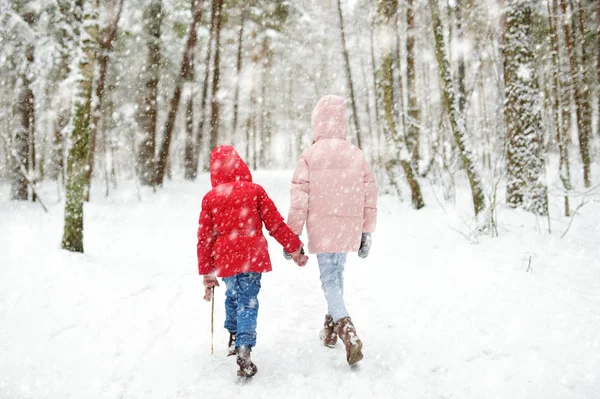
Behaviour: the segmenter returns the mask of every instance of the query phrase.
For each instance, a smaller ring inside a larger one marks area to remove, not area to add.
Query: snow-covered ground
[[[196,269],[195,236],[201,198],[209,187],[206,174],[195,183],[171,182],[156,194],[142,189],[140,202],[134,186],[122,188],[107,199],[97,192],[85,212],[85,256],[60,250],[63,210],[52,185],[43,186],[42,194],[51,211],[46,215],[38,204],[8,202],[8,185],[0,185],[0,398],[66,399],[71,398],[231,398],[240,395],[250,398],[474,398],[600,398],[600,203],[592,202],[582,208],[564,239],[560,238],[570,220],[560,217],[560,198],[554,198],[551,236],[546,232],[547,221],[519,211],[499,210],[500,237],[479,237],[477,244],[465,239],[470,212],[467,190],[459,190],[459,209],[437,203],[430,187],[425,188],[428,207],[418,212],[390,197],[381,197],[378,229],[369,259],[351,256],[345,272],[347,304],[364,344],[365,358],[355,370],[347,366],[341,344],[333,350],[321,346],[318,337],[325,309],[314,255],[304,269],[282,259],[280,246],[271,241],[274,271],[264,276],[259,302],[258,345],[253,354],[260,372],[246,384],[237,381],[235,360],[225,356],[227,335],[223,327],[223,287],[217,289],[215,343],[215,354],[210,356],[210,305],[202,300],[202,283]],[[255,175],[285,215],[287,211],[289,172],[262,172]]]

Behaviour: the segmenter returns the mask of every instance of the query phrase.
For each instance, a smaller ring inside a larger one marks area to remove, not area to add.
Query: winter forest
[[[0,398],[79,398],[270,397],[593,398],[600,397],[600,63],[600,1],[589,0],[0,0]],[[301,271],[281,257],[281,246],[269,237],[273,272],[264,277],[255,357],[261,372],[248,385],[233,381],[234,363],[226,359],[222,304],[225,287],[216,288],[214,356],[209,355],[211,307],[202,301],[203,289],[196,270],[196,229],[203,195],[211,188],[209,170],[211,151],[220,144],[232,144],[283,215],[287,216],[292,172],[300,155],[312,144],[311,113],[319,98],[330,93],[345,98],[349,141],[363,151],[373,170],[379,190],[378,225],[371,255],[365,261],[348,255],[345,296],[365,345],[360,369],[349,368],[343,358],[323,349],[317,338],[324,307],[315,254]]]

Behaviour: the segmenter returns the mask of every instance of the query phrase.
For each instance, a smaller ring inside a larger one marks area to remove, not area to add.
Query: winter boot
[[[324,345],[330,348],[336,347],[337,339],[337,334],[335,331],[335,324],[331,315],[325,315],[324,327],[321,331],[320,337]]]
[[[237,363],[240,368],[237,372],[237,376],[248,378],[254,376],[257,372],[257,368],[255,364],[251,360],[251,350],[246,347],[241,347],[237,349]]]
[[[362,348],[362,343],[356,333],[356,331],[350,317],[345,317],[336,322],[335,327],[335,331],[345,345],[347,360],[350,365],[352,365],[363,359]]]
[[[236,354],[236,350],[235,346],[236,340],[236,334],[235,332],[230,334],[228,346],[228,352],[227,356],[232,356]]]

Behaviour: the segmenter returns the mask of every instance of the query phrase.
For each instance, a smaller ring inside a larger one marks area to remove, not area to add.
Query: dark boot
[[[236,333],[234,332],[235,333],[230,333],[230,335],[228,345],[228,352],[227,356],[232,356],[236,354],[235,341],[236,343]]]
[[[241,347],[237,349],[237,363],[240,368],[237,372],[237,376],[248,378],[254,376],[257,372],[257,368],[255,364],[251,360],[251,352],[249,348],[245,347]]]
[[[350,365],[352,365],[363,359],[362,348],[362,343],[357,334],[350,317],[345,317],[336,322],[335,327],[336,332],[345,345],[347,360]]]
[[[335,324],[331,315],[325,315],[324,327],[321,333],[321,338],[324,345],[331,348],[335,347],[337,340],[337,334],[335,331]]]

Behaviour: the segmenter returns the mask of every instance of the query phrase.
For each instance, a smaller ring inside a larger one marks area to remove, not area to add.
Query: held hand
[[[283,255],[286,260],[290,260],[292,259],[292,255],[289,253],[284,249],[283,250]]]
[[[362,233],[361,242],[360,247],[358,251],[358,256],[363,259],[367,257],[369,255],[371,244],[371,234],[369,233]]]
[[[296,251],[290,255],[296,264],[301,267],[305,266],[307,263],[309,258],[304,253],[303,246]]]

